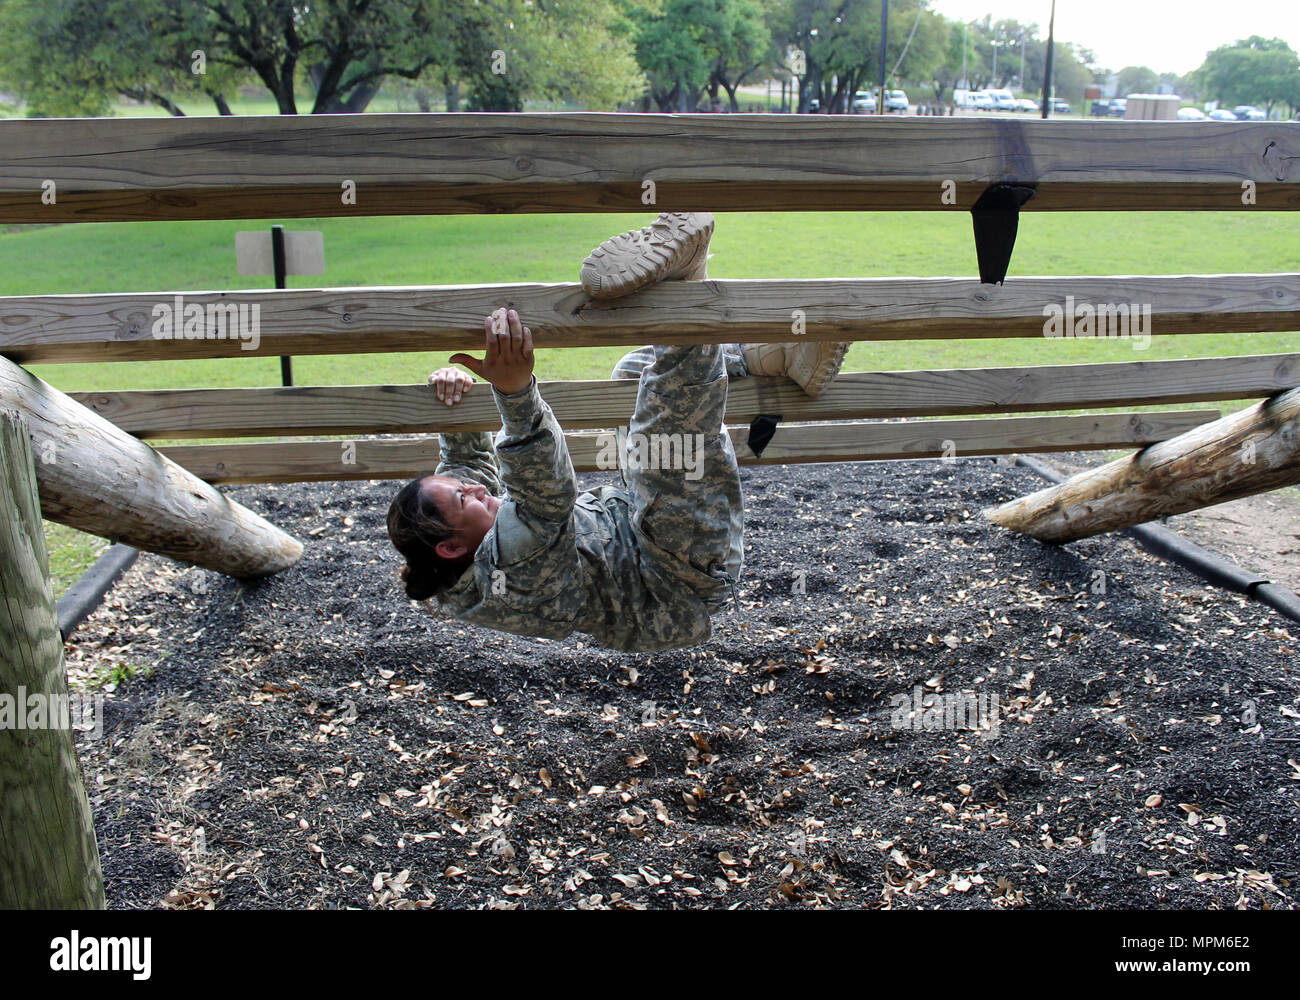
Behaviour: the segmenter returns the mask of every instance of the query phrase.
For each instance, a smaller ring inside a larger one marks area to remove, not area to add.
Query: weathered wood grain
[[[432,114],[0,121],[0,223],[187,219],[242,219],[473,213],[644,212],[644,182],[655,182],[653,211],[967,210],[992,182],[1010,181],[1037,186],[1025,210],[1242,210],[1243,180],[1255,183],[1255,209],[1300,209],[1300,123],[1135,122],[755,114],[695,115],[583,113],[473,114]],[[42,203],[42,184],[55,183],[55,203]],[[355,183],[354,204],[342,198],[344,181]]]
[[[1295,389],[1147,448],[1131,456],[1079,474],[1053,486],[986,511],[984,515],[997,524],[1049,543],[1063,543],[1283,487],[1300,482],[1300,389]]]
[[[70,725],[82,721],[78,712],[67,718],[68,688],[37,492],[32,450],[22,417],[0,405],[0,702],[0,786],[0,909],[104,909],[105,899],[93,820]],[[41,706],[38,716],[28,706]]]
[[[782,414],[787,421],[804,421],[1029,412],[1043,410],[1201,402],[1266,396],[1300,385],[1300,354],[1271,355],[1003,368],[900,371],[842,374],[814,400],[788,379],[757,377],[733,380],[729,388],[726,421],[747,424],[760,414]],[[394,434],[497,430],[501,421],[488,384],[477,384],[453,407],[445,406],[428,384],[404,385],[312,386],[223,389],[215,388],[69,393],[72,398],[142,439],[329,434]],[[539,390],[566,429],[613,427],[626,423],[635,406],[637,383],[629,379],[539,383]]]
[[[11,362],[0,357],[0,406],[14,409],[23,416],[32,440],[42,513],[47,518],[87,532],[237,577],[260,577],[292,566],[301,556],[303,545],[249,510],[233,502],[156,451]]]
[[[1053,417],[1016,417],[942,421],[870,422],[812,425],[781,424],[759,459],[748,449],[748,428],[728,428],[741,465],[829,462],[984,455],[1112,448],[1163,440],[1219,416],[1216,410],[1199,410]],[[215,484],[399,479],[432,472],[440,460],[437,437],[344,441],[310,441],[172,446],[161,451],[200,478]],[[565,434],[575,471],[593,471],[610,446],[612,433]]]
[[[0,354],[18,362],[80,362],[353,353],[483,350],[484,318],[501,305],[513,304],[533,332],[537,348],[631,346],[649,343],[787,342],[802,337],[817,341],[1048,337],[1051,309],[1067,305],[1134,304],[1151,312],[1142,329],[1146,335],[1300,330],[1300,273],[1268,274],[1017,278],[1004,285],[981,284],[977,278],[920,278],[667,281],[617,300],[590,301],[577,283],[195,292],[184,293],[180,309],[212,306],[243,305],[248,325],[237,338],[228,327],[194,325],[193,332],[225,332],[225,337],[160,338],[165,307],[176,313],[176,292],[0,297]],[[791,332],[796,319],[807,328],[801,335]]]

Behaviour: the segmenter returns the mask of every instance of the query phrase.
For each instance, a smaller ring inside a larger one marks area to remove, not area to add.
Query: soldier
[[[581,631],[605,647],[627,651],[663,650],[701,643],[711,635],[710,615],[733,601],[743,558],[743,507],[736,458],[723,422],[728,381],[754,369],[790,375],[814,396],[837,371],[847,345],[685,345],[644,347],[620,360],[614,376],[640,378],[636,408],[628,428],[629,441],[673,441],[681,458],[698,442],[696,463],[628,461],[622,489],[610,486],[579,494],[563,431],[535,385],[531,332],[514,310],[500,309],[485,319],[485,358],[458,354],[451,357],[490,383],[504,427],[496,434],[442,434],[436,473],[413,480],[400,491],[388,511],[389,538],[407,561],[401,574],[411,599],[433,599],[456,618],[497,630],[556,639]],[[658,280],[704,279],[713,216],[664,214],[651,226],[615,237],[594,250],[581,269],[584,288],[596,299],[626,294]],[[448,367],[429,376],[442,400],[452,406],[468,390],[473,379]]]

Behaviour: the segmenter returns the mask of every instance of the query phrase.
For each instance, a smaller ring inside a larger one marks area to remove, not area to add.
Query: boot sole
[[[678,224],[673,242],[648,245],[631,240],[631,233],[624,233],[606,240],[584,260],[580,274],[581,284],[590,298],[599,299],[619,297],[662,280],[689,280],[703,276],[714,222],[710,213],[690,213],[689,219]]]

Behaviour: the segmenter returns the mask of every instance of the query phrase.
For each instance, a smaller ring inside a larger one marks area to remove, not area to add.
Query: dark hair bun
[[[412,600],[421,601],[431,598],[439,588],[436,571],[432,573],[425,571],[408,564],[401,568],[400,575],[404,585],[407,596]]]

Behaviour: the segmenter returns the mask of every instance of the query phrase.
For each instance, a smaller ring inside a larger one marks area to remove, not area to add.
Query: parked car
[[[855,96],[852,103],[852,112],[858,114],[874,113],[877,108],[877,99],[875,93],[870,91],[859,91]]]
[[[1124,117],[1127,105],[1127,99],[1117,98],[1110,101],[1107,111],[1107,115],[1111,117]]]
[[[1016,98],[1008,90],[1002,89],[990,90],[986,92],[993,102],[995,110],[1004,111],[1017,111],[1018,109]]]
[[[1091,102],[1089,113],[1092,116],[1104,117],[1108,114],[1109,106],[1109,101],[1105,100],[1095,99]]]
[[[909,109],[909,103],[908,98],[905,92],[901,90],[887,90],[885,96],[885,110],[890,112],[897,111],[907,112]]]
[[[980,93],[974,96],[973,102],[975,109],[983,111],[990,111],[995,109],[995,103],[993,98],[986,93]]]
[[[1067,114],[1071,113],[1071,107],[1069,103],[1059,98],[1053,98],[1051,102],[1051,109],[1053,113],[1062,114]]]
[[[1197,108],[1192,106],[1189,106],[1178,109],[1177,116],[1179,120],[1188,121],[1197,121],[1206,120],[1207,116],[1204,112]]]
[[[1021,98],[1016,100],[1017,110],[1027,112],[1035,112],[1039,111],[1039,106],[1037,102],[1028,98]]]
[[[1254,106],[1242,105],[1233,109],[1233,113],[1238,120],[1255,121],[1262,121],[1266,119],[1265,113]]]
[[[1208,118],[1217,121],[1238,121],[1237,117],[1233,112],[1226,109],[1216,109],[1208,113]]]

